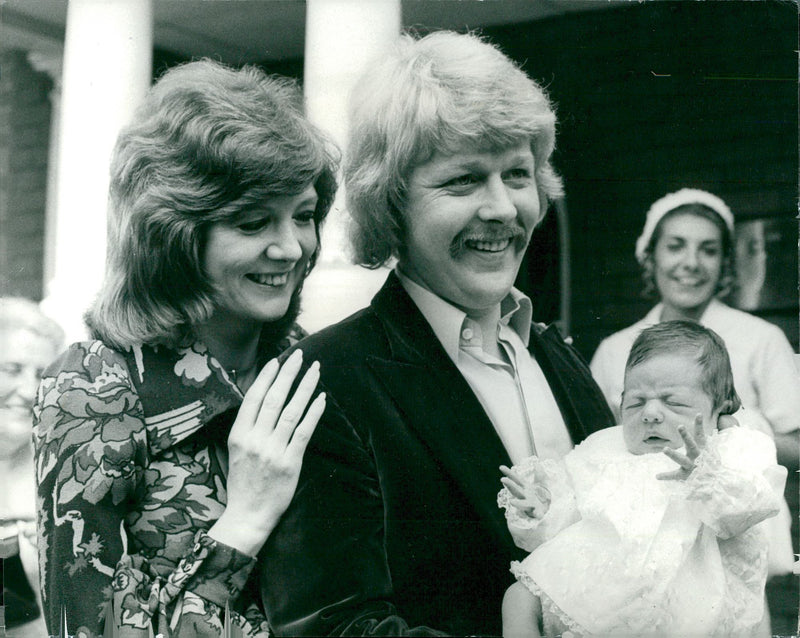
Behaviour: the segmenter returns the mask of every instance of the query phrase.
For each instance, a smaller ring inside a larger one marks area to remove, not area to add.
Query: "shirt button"
[[[462,338],[465,340],[470,341],[474,337],[474,333],[472,329],[470,328],[465,328],[462,332]]]

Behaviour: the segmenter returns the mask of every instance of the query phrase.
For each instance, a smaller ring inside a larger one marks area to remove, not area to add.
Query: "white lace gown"
[[[553,496],[550,508],[541,520],[526,518],[509,505],[510,493],[504,488],[497,496],[517,545],[532,552],[524,561],[512,563],[513,574],[542,601],[546,632],[557,636],[566,631],[585,636],[749,636],[764,612],[767,542],[762,521],[777,514],[787,470],[777,464],[773,440],[758,432],[736,427],[712,435],[687,481],[657,481],[656,474],[677,469],[677,465],[661,453],[633,455],[626,450],[620,426],[596,432],[566,456],[562,462],[529,458],[515,468],[521,474],[544,482]]]

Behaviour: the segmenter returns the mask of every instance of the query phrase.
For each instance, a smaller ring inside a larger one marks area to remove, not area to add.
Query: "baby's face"
[[[715,429],[719,410],[714,410],[712,399],[702,388],[700,365],[690,356],[681,353],[657,355],[627,371],[621,409],[623,432],[627,448],[633,455],[660,452],[666,447],[677,449],[685,445],[678,431],[678,425],[683,424],[689,433],[693,433],[693,424],[697,413],[702,415],[705,430],[708,435]]]

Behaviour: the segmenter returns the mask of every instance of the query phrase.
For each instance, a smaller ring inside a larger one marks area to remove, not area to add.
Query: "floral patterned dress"
[[[206,532],[224,511],[226,500],[227,437],[243,395],[202,343],[176,350],[161,346],[141,346],[120,353],[98,341],[75,343],[47,370],[40,386],[34,417],[40,568],[43,600],[49,632],[57,635],[65,618],[69,634],[85,638],[102,635],[196,637],[221,636],[224,624],[245,636],[268,636],[267,621],[245,584],[256,559],[210,538]],[[285,347],[303,335],[298,327],[280,346]],[[105,628],[113,617],[117,631],[103,634]],[[262,353],[262,363],[281,348]]]

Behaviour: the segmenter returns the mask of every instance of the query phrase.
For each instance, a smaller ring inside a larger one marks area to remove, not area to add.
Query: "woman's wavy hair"
[[[735,389],[728,351],[722,338],[712,330],[695,322],[680,320],[663,321],[640,332],[633,344],[626,363],[625,375],[638,365],[660,355],[683,354],[693,357],[701,370],[701,383],[703,391],[712,399],[713,409],[720,409],[722,414],[734,414],[741,406],[741,401]]]
[[[348,210],[352,218],[350,237],[356,263],[375,268],[402,254],[405,244],[405,227],[402,215],[408,180],[414,167],[426,161],[436,153],[455,153],[468,146],[489,150],[503,150],[529,139],[535,160],[535,172],[542,211],[546,210],[548,201],[562,195],[562,183],[549,161],[554,148],[556,117],[552,106],[543,89],[497,48],[477,35],[440,31],[421,38],[408,34],[403,34],[391,50],[369,67],[355,87],[350,100],[349,137],[344,172]]]
[[[181,344],[193,338],[193,327],[207,320],[213,311],[215,291],[202,265],[209,226],[235,218],[241,211],[271,197],[300,194],[311,183],[319,197],[315,212],[318,247],[309,264],[309,271],[318,255],[320,226],[335,197],[338,151],[304,115],[302,93],[295,81],[248,67],[237,70],[206,59],[177,66],[167,71],[151,89],[129,125],[118,136],[111,163],[108,257],[104,285],[85,318],[94,336],[122,348],[139,343]],[[279,333],[292,324],[299,310],[299,288],[287,316],[281,322]]]
[[[646,247],[642,264],[643,297],[649,299],[658,299],[660,295],[657,287],[655,275],[655,247],[662,233],[664,224],[667,220],[679,215],[690,214],[706,219],[714,224],[720,231],[722,250],[722,260],[720,276],[716,287],[715,296],[722,297],[728,295],[733,289],[736,279],[734,240],[730,230],[718,213],[712,209],[700,203],[693,203],[679,206],[665,214],[659,221],[653,231],[652,236]]]

